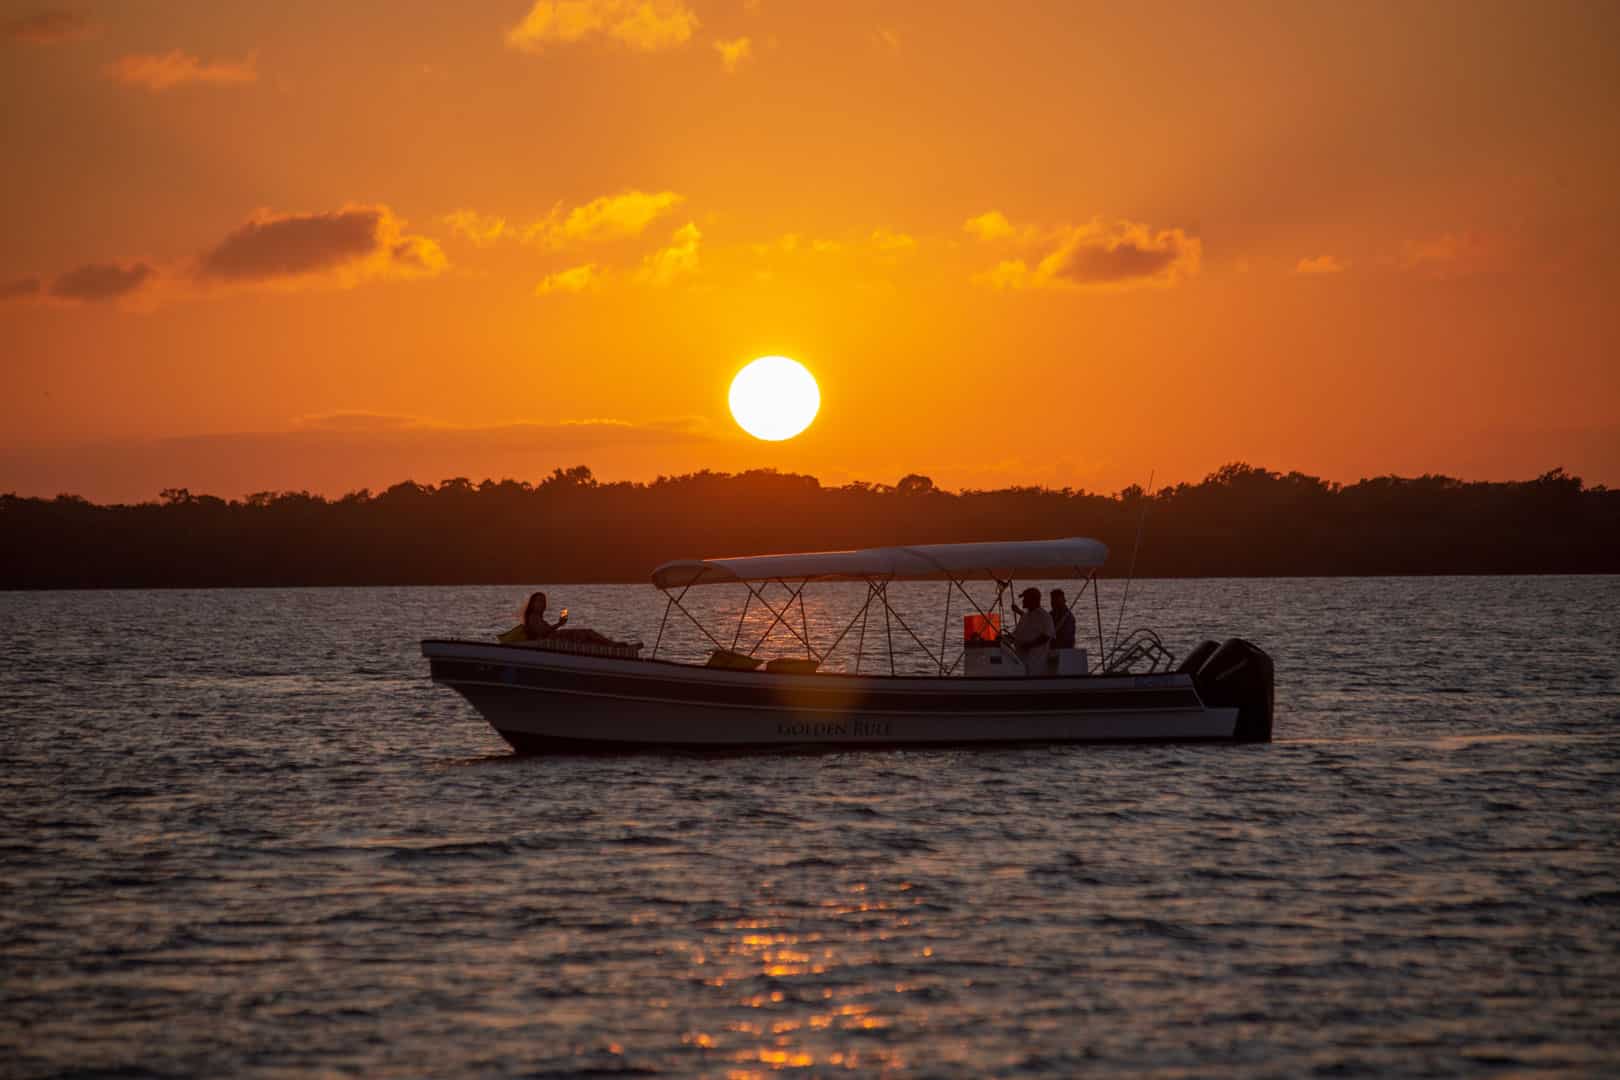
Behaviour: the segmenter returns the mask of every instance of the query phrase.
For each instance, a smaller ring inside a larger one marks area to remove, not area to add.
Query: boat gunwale
[[[585,668],[635,678],[655,679],[663,677],[653,672],[639,673],[650,666],[674,670],[729,684],[755,685],[764,678],[775,684],[790,684],[797,681],[809,686],[829,680],[858,680],[879,683],[932,683],[942,688],[969,685],[982,689],[1056,689],[1052,683],[1069,689],[1081,681],[1098,690],[1197,688],[1191,673],[1159,672],[1136,674],[1100,673],[1073,673],[1058,675],[1043,675],[891,674],[828,671],[804,672],[770,672],[760,669],[734,669],[660,658],[607,656],[548,650],[517,644],[434,638],[421,640],[422,655],[431,661],[436,658],[429,646],[453,646],[459,649],[494,650],[502,655],[487,657],[486,663],[518,661],[514,666],[533,667]],[[486,659],[440,654],[441,659]]]

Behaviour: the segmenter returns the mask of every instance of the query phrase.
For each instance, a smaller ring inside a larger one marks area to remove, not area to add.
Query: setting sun
[[[752,361],[733,378],[729,394],[730,410],[738,425],[755,438],[768,441],[780,441],[792,438],[805,430],[816,417],[820,404],[819,387],[810,372],[798,362],[784,356],[766,356]]]

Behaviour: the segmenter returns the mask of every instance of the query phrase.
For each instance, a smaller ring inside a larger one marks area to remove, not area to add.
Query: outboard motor
[[[1192,650],[1177,668],[1177,672],[1195,675],[1212,654],[1220,647],[1218,642],[1211,639],[1206,639]]]
[[[1241,638],[1231,638],[1212,652],[1194,674],[1194,683],[1205,706],[1220,708],[1237,707],[1239,713],[1233,736],[1236,741],[1255,742],[1271,741],[1274,711],[1274,667],[1271,658],[1255,645]],[[1193,654],[1201,652],[1205,646],[1200,646]]]

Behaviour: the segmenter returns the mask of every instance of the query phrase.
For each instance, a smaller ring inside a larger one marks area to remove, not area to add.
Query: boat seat
[[[798,657],[778,657],[766,662],[765,671],[769,673],[812,674],[818,671],[820,660]]]
[[[602,657],[634,659],[639,659],[639,654],[642,647],[641,643],[616,643],[612,644],[575,640],[564,638],[549,638],[540,640],[520,642],[522,646],[543,651]]]
[[[748,655],[725,649],[717,649],[712,652],[706,663],[706,667],[734,670],[754,670],[760,666],[763,660]]]

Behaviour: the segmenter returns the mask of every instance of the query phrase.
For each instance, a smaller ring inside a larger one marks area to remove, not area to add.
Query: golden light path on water
[[[719,1031],[692,1030],[682,1034],[682,1044],[720,1052],[736,1066],[725,1074],[735,1080],[763,1075],[768,1071],[830,1066],[848,1070],[888,1071],[906,1068],[906,1056],[894,1046],[850,1044],[849,1036],[883,1031],[898,1022],[870,1002],[888,991],[900,996],[915,988],[904,982],[879,987],[866,984],[855,971],[877,959],[873,951],[862,957],[850,956],[850,944],[887,942],[910,931],[913,923],[904,911],[921,900],[905,898],[912,885],[901,881],[890,900],[869,897],[866,882],[853,882],[845,888],[845,896],[821,900],[822,918],[867,924],[854,934],[790,933],[788,919],[753,918],[736,920],[723,929],[724,943],[717,954],[698,944],[680,943],[676,947],[709,988],[747,987],[761,979],[773,982],[809,977],[839,982],[840,969],[850,969],[850,984],[819,989],[820,1004],[800,1001],[799,1013],[786,1017],[772,1010],[783,1005],[789,994],[780,989],[763,992],[750,990],[732,999],[740,1013]],[[911,947],[912,962],[921,963],[934,956],[931,945]]]

